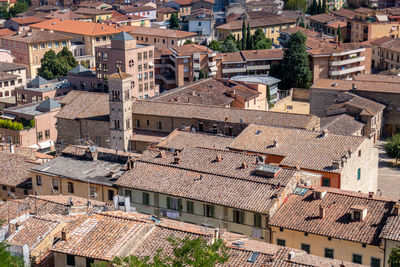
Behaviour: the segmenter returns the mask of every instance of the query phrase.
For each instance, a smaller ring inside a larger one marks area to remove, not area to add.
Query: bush
[[[394,158],[398,159],[400,155],[400,134],[397,134],[392,137],[388,139],[386,144],[385,145],[385,150],[389,157]]]
[[[0,119],[0,128],[3,128],[18,131],[23,130],[24,128],[23,124],[21,122],[13,121],[6,119]]]

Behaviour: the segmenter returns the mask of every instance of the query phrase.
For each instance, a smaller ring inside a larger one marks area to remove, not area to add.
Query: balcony
[[[172,64],[168,63],[164,63],[162,64],[156,64],[154,65],[156,69],[157,68],[168,68],[174,71],[175,71],[175,68]]]
[[[215,71],[210,71],[209,73],[208,71],[208,76],[211,77],[216,75],[218,73]]]
[[[365,66],[357,66],[359,67],[355,67],[341,70],[334,71],[330,71],[330,75],[332,76],[336,76],[343,75],[347,74],[361,71],[365,69]]]
[[[195,71],[200,69],[200,63],[193,63],[193,67]]]
[[[244,67],[240,68],[236,68],[222,69],[222,73],[226,74],[227,73],[237,73],[246,72],[246,68]]]
[[[365,56],[361,56],[363,57],[358,57],[350,59],[339,61],[331,61],[330,64],[332,66],[338,66],[345,65],[353,63],[360,62],[365,60]]]
[[[156,74],[155,77],[156,80],[161,80],[166,84],[174,84],[176,83],[175,78],[175,76],[170,74],[162,73],[158,74]]]
[[[268,70],[270,69],[270,65],[257,65],[249,66],[248,64],[247,69],[247,70],[251,71],[252,70]]]
[[[208,62],[208,66],[211,67],[216,67],[216,61],[210,61],[212,62]]]

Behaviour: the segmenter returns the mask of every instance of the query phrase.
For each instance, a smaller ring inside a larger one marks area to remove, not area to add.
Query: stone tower
[[[108,76],[109,92],[110,125],[110,148],[122,151],[129,151],[129,140],[132,134],[132,115],[131,108],[133,99],[131,95],[131,80],[132,76],[126,73],[118,72]]]

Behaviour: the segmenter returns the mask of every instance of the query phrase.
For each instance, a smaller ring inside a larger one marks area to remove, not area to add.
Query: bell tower
[[[120,72],[120,66],[117,66],[119,72],[108,76],[109,93],[110,127],[110,148],[122,151],[129,151],[129,140],[132,135],[132,114],[131,110],[133,99],[131,95],[131,75]]]

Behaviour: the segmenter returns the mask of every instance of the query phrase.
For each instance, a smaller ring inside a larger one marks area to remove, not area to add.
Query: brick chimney
[[[325,216],[326,210],[326,208],[321,205],[319,207],[319,216],[322,220]]]

